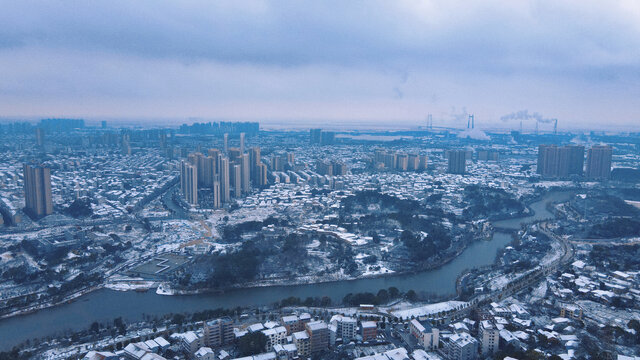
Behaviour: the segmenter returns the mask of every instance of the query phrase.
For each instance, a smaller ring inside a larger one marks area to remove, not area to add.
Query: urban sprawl
[[[426,127],[398,131],[322,129],[266,130],[252,122],[217,122],[186,124],[176,128],[144,127],[113,127],[106,121],[90,124],[80,119],[50,119],[0,124],[0,359],[152,360],[156,359],[245,360],[338,359],[379,360],[568,359],[636,359],[640,354],[640,133],[534,131],[481,131],[471,117],[466,130]],[[132,292],[149,299],[181,298],[213,304],[192,309],[188,306],[130,316],[115,313],[107,320],[87,312],[49,329],[13,327],[9,321],[38,322],[38,317],[100,297],[115,299]]]

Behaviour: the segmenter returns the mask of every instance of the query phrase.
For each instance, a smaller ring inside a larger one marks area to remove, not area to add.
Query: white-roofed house
[[[194,358],[198,360],[216,360],[214,351],[211,348],[207,347],[201,347],[201,348],[197,350],[194,354]]]

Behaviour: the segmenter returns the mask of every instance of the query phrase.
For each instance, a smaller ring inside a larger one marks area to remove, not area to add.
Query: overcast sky
[[[80,116],[90,118],[209,118],[332,122],[376,122],[382,124],[420,124],[431,112],[435,124],[462,125],[465,112],[474,113],[478,123],[514,126],[517,120],[501,121],[501,116],[526,109],[548,118],[559,118],[559,128],[613,125],[640,128],[640,1],[616,1],[510,1],[401,1],[173,1],[47,1],[3,1],[0,14],[0,116]]]

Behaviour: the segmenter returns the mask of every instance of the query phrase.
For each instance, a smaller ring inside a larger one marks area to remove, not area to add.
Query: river
[[[394,286],[403,291],[412,289],[418,292],[424,291],[441,295],[455,294],[455,283],[458,276],[466,269],[488,265],[493,263],[498,252],[511,241],[511,234],[496,232],[490,241],[478,241],[472,244],[453,260],[439,268],[413,274],[304,285],[264,287],[233,290],[222,294],[209,294],[178,296],[168,296],[156,295],[154,291],[143,292],[124,292],[102,289],[83,296],[74,302],[28,314],[0,320],[0,350],[6,350],[28,339],[40,338],[59,334],[67,330],[80,330],[88,328],[93,321],[107,323],[120,316],[127,321],[141,321],[144,315],[161,315],[170,313],[191,312],[221,307],[230,308],[241,306],[267,305],[291,296],[302,298],[320,296],[329,296],[335,301],[341,300],[346,294],[367,291],[376,293],[380,289]],[[545,209],[548,202],[565,200],[570,196],[570,192],[557,192],[548,194],[542,199],[529,205],[536,214],[523,218],[503,220],[494,222],[495,227],[510,229],[518,229],[521,223],[547,219],[554,216]]]

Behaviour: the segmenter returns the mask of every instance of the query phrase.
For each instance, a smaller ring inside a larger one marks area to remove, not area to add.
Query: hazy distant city
[[[521,119],[534,130],[524,132],[517,120],[513,130],[481,131],[470,114],[463,129],[434,127],[431,115],[419,127],[398,131],[329,131],[319,127],[303,130],[262,130],[258,122],[214,122],[185,124],[174,127],[112,127],[108,121],[57,118],[0,124],[3,151],[0,166],[1,257],[0,344],[6,357],[61,359],[295,359],[299,358],[414,359],[536,358],[541,356],[582,357],[635,354],[640,317],[640,187],[640,141],[637,133],[572,132],[558,131],[556,122]]]
[[[632,0],[593,1],[506,0],[358,0],[74,1],[28,0],[1,3],[0,25],[0,360],[640,360],[640,2]]]

